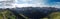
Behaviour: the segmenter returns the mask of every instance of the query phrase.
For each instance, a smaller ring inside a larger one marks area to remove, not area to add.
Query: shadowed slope
[[[36,7],[27,7],[25,8],[16,8],[13,10],[12,8],[11,10],[17,17],[18,15],[18,19],[21,18],[22,17],[23,19],[22,15],[21,17],[19,17],[19,13],[20,14],[26,15],[25,16],[33,19],[37,19],[42,18],[47,16],[53,12],[57,12],[59,10],[56,8],[48,7],[44,8]]]

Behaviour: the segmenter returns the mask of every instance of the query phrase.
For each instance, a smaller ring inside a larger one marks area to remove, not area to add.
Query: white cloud
[[[48,6],[43,4],[37,3],[39,4],[16,4],[16,7],[44,7]]]
[[[4,1],[5,0],[0,0],[0,1]]]
[[[43,4],[45,3],[43,1],[45,0],[21,0],[25,2],[31,1],[35,4],[26,4],[28,3],[20,4],[16,4],[17,7],[31,7],[29,6],[36,7],[40,7],[47,6]]]
[[[12,1],[10,0],[0,0],[1,1]]]
[[[56,5],[50,6],[51,5],[46,5],[43,3],[38,3],[34,4],[16,4],[16,7],[21,7],[19,8],[24,7],[53,7],[60,8],[60,5]]]
[[[32,1],[33,0],[20,0],[24,2]]]
[[[17,8],[18,7],[30,7],[34,4],[15,4]]]
[[[13,6],[12,7],[6,7],[6,8],[15,8],[15,7],[20,7],[21,8],[21,7],[57,7],[57,8],[60,8],[59,5],[53,5],[53,6],[47,5],[44,3],[45,2],[45,0],[35,0],[34,2],[33,0],[21,0],[25,2],[28,2],[28,1],[33,1],[34,4],[27,4],[27,3],[24,3],[24,4],[13,4]],[[15,2],[18,2],[17,0],[15,0]],[[43,1],[44,1],[44,2]]]

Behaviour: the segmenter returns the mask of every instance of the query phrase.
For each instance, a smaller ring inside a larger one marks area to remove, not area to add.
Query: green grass
[[[49,19],[60,19],[60,12],[54,12],[48,16],[52,17]],[[49,18],[45,18],[43,19],[47,19]]]
[[[3,19],[2,15],[1,17],[0,15],[0,19]]]
[[[2,18],[6,19],[8,19],[8,17],[11,19],[15,19],[15,15],[13,15],[13,13],[11,11],[7,10],[3,10],[1,11],[0,12],[0,19],[4,19]],[[11,14],[11,15],[10,16],[10,14]],[[4,16],[3,17],[3,15],[4,15]],[[5,15],[5,18],[4,17]]]
[[[51,15],[53,19],[59,19],[60,17],[60,12],[53,12],[55,13],[51,13],[53,14]]]

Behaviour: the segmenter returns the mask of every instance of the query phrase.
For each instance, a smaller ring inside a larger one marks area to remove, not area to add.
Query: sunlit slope
[[[50,15],[52,17],[50,18],[56,19],[60,19],[60,12],[55,12]]]
[[[0,19],[15,19],[15,17],[13,13],[11,11],[7,10],[1,10],[0,13]]]
[[[48,16],[50,16],[50,19],[60,19],[60,12],[54,12]],[[49,19],[47,18],[42,18],[45,19]]]

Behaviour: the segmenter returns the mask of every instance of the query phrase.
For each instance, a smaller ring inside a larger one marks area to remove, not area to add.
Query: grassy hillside
[[[60,12],[54,12],[48,16],[50,16],[50,19],[60,19]],[[49,18],[45,18],[43,19],[47,19]]]
[[[7,10],[1,10],[0,13],[0,19],[15,19],[15,16],[11,11]]]
[[[60,19],[60,12],[55,12],[50,15],[52,17],[50,18],[56,19]]]

